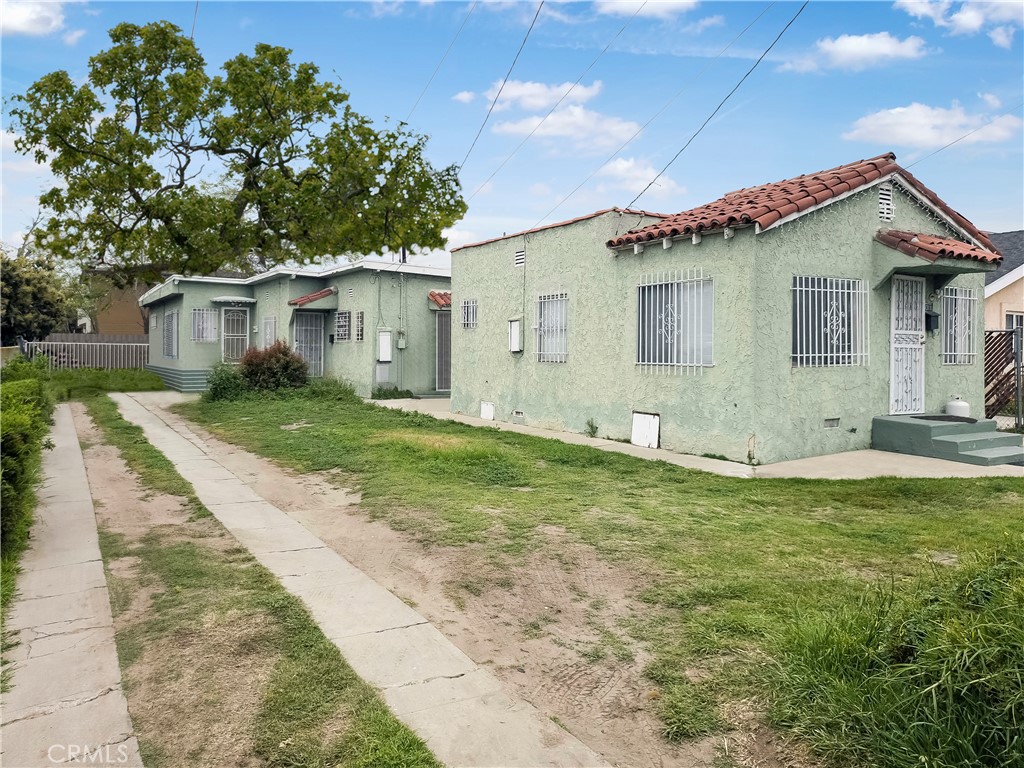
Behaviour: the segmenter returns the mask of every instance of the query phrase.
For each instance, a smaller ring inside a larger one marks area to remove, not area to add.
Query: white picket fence
[[[26,343],[27,354],[31,358],[41,354],[47,357],[50,369],[97,368],[108,369],[144,369],[148,361],[149,343],[62,342],[44,341]]]

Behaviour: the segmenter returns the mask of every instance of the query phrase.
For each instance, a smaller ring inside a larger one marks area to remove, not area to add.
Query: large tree
[[[112,47],[90,58],[87,82],[78,86],[64,70],[46,75],[13,100],[12,116],[18,150],[49,164],[59,183],[40,197],[49,217],[38,238],[54,255],[122,269],[152,264],[154,269],[205,273],[254,258],[262,268],[286,261],[310,262],[323,255],[440,248],[446,244],[442,232],[466,212],[455,166],[436,170],[425,157],[425,137],[410,132],[404,124],[379,129],[349,106],[347,93],[336,85],[319,79],[316,65],[292,62],[290,50],[264,44],[223,64],[223,73],[212,77],[194,43],[169,21],[145,25],[121,24],[109,31]]]
[[[0,345],[13,346],[21,336],[27,340],[42,340],[53,331],[64,332],[72,330],[76,319],[75,303],[71,296],[72,290],[71,281],[57,269],[53,259],[26,244],[16,250],[0,246],[0,335]]]

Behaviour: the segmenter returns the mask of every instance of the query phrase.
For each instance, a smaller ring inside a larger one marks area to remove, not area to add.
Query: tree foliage
[[[0,343],[5,346],[13,346],[20,335],[28,340],[41,340],[54,331],[69,331],[76,320],[76,307],[69,296],[68,281],[58,270],[53,259],[28,247],[23,247],[14,254],[5,253],[0,264]]]
[[[346,91],[321,79],[313,63],[293,63],[289,49],[258,43],[252,56],[241,54],[222,65],[222,73],[211,76],[195,44],[169,21],[144,25],[120,24],[109,32],[113,46],[90,58],[87,82],[78,86],[65,71],[49,73],[12,101],[13,128],[20,133],[16,149],[49,164],[59,183],[40,197],[49,217],[40,237],[48,249],[59,256],[119,267],[153,265],[154,270],[205,273],[254,257],[263,268],[286,261],[309,262],[322,255],[444,247],[443,231],[466,212],[455,165],[438,171],[425,157],[426,138],[409,131],[403,123],[380,129],[350,107]]]

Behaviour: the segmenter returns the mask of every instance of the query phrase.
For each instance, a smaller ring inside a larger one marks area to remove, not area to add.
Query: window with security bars
[[[477,317],[478,305],[476,299],[464,299],[461,303],[461,324],[463,328],[469,329],[473,329],[477,327]]]
[[[535,331],[537,357],[539,362],[548,362],[565,363],[568,358],[567,331],[568,321],[568,295],[564,293],[539,296],[537,303]]]
[[[164,312],[163,351],[163,357],[173,359],[178,357],[178,309]]]
[[[942,298],[943,334],[942,358],[944,364],[957,365],[968,365],[976,362],[976,306],[977,298],[974,289],[958,287],[948,287],[943,290]]]
[[[351,341],[351,327],[352,315],[351,311],[340,311],[336,313],[335,336],[335,341]]]
[[[660,273],[646,276],[638,287],[637,324],[637,364],[645,371],[678,373],[688,369],[696,371],[713,364],[713,331],[714,319],[713,280],[704,277],[699,269],[682,272]]]
[[[191,315],[191,341],[205,343],[210,343],[218,341],[217,321],[219,313],[217,309],[193,309]]]
[[[867,293],[864,281],[856,279],[824,277],[794,276],[792,288],[792,363],[793,367],[846,366],[866,365],[868,359],[868,324]]]
[[[365,318],[363,310],[355,313],[355,340],[359,342],[363,341],[365,336]]]
[[[149,331],[154,332],[158,329],[159,317],[154,311],[149,316]]]
[[[276,316],[264,316],[262,322],[262,330],[263,328],[262,339],[263,347],[268,348],[274,345],[277,340],[277,320]]]

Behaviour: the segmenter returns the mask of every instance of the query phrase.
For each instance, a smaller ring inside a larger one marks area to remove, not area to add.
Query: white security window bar
[[[517,250],[514,255],[514,266],[525,266],[526,254],[525,250]]]
[[[224,308],[222,312],[222,361],[228,363],[236,363],[241,360],[249,346],[249,310],[245,308]]]
[[[976,312],[977,298],[974,289],[959,287],[946,287],[942,293],[943,309],[943,341],[942,358],[944,364],[959,365],[970,365],[976,361]]]
[[[878,214],[880,220],[888,221],[892,221],[894,217],[894,199],[893,188],[890,183],[886,182],[878,186]]]
[[[858,279],[800,276],[794,276],[792,290],[792,366],[798,367],[866,365],[868,361],[868,323],[867,292],[864,281]]]
[[[216,309],[192,309],[191,320],[191,341],[196,342],[209,343],[218,341],[217,322],[219,311]]]
[[[173,359],[178,357],[178,310],[172,310],[164,312],[163,353],[163,357]]]
[[[335,341],[351,341],[351,327],[352,315],[351,311],[338,311],[335,316]]]
[[[535,327],[537,356],[539,362],[548,362],[565,363],[568,358],[568,295],[564,293],[539,296],[537,303],[536,323]]]
[[[463,328],[469,329],[473,329],[477,327],[477,319],[478,305],[476,299],[464,299],[461,303],[461,324]]]
[[[1024,313],[1010,312],[1005,313],[1005,326],[1006,330],[1014,330],[1018,328],[1024,328]]]
[[[355,313],[355,340],[359,342],[363,341],[365,337],[365,318],[363,310]]]
[[[262,323],[262,344],[264,348],[268,348],[274,344],[277,340],[277,320],[276,316],[264,316]]]
[[[644,372],[687,373],[703,373],[703,367],[713,365],[713,339],[714,317],[713,280],[704,277],[701,268],[694,268],[684,272],[678,271],[659,273],[645,276],[638,287],[637,336],[637,363]]]

